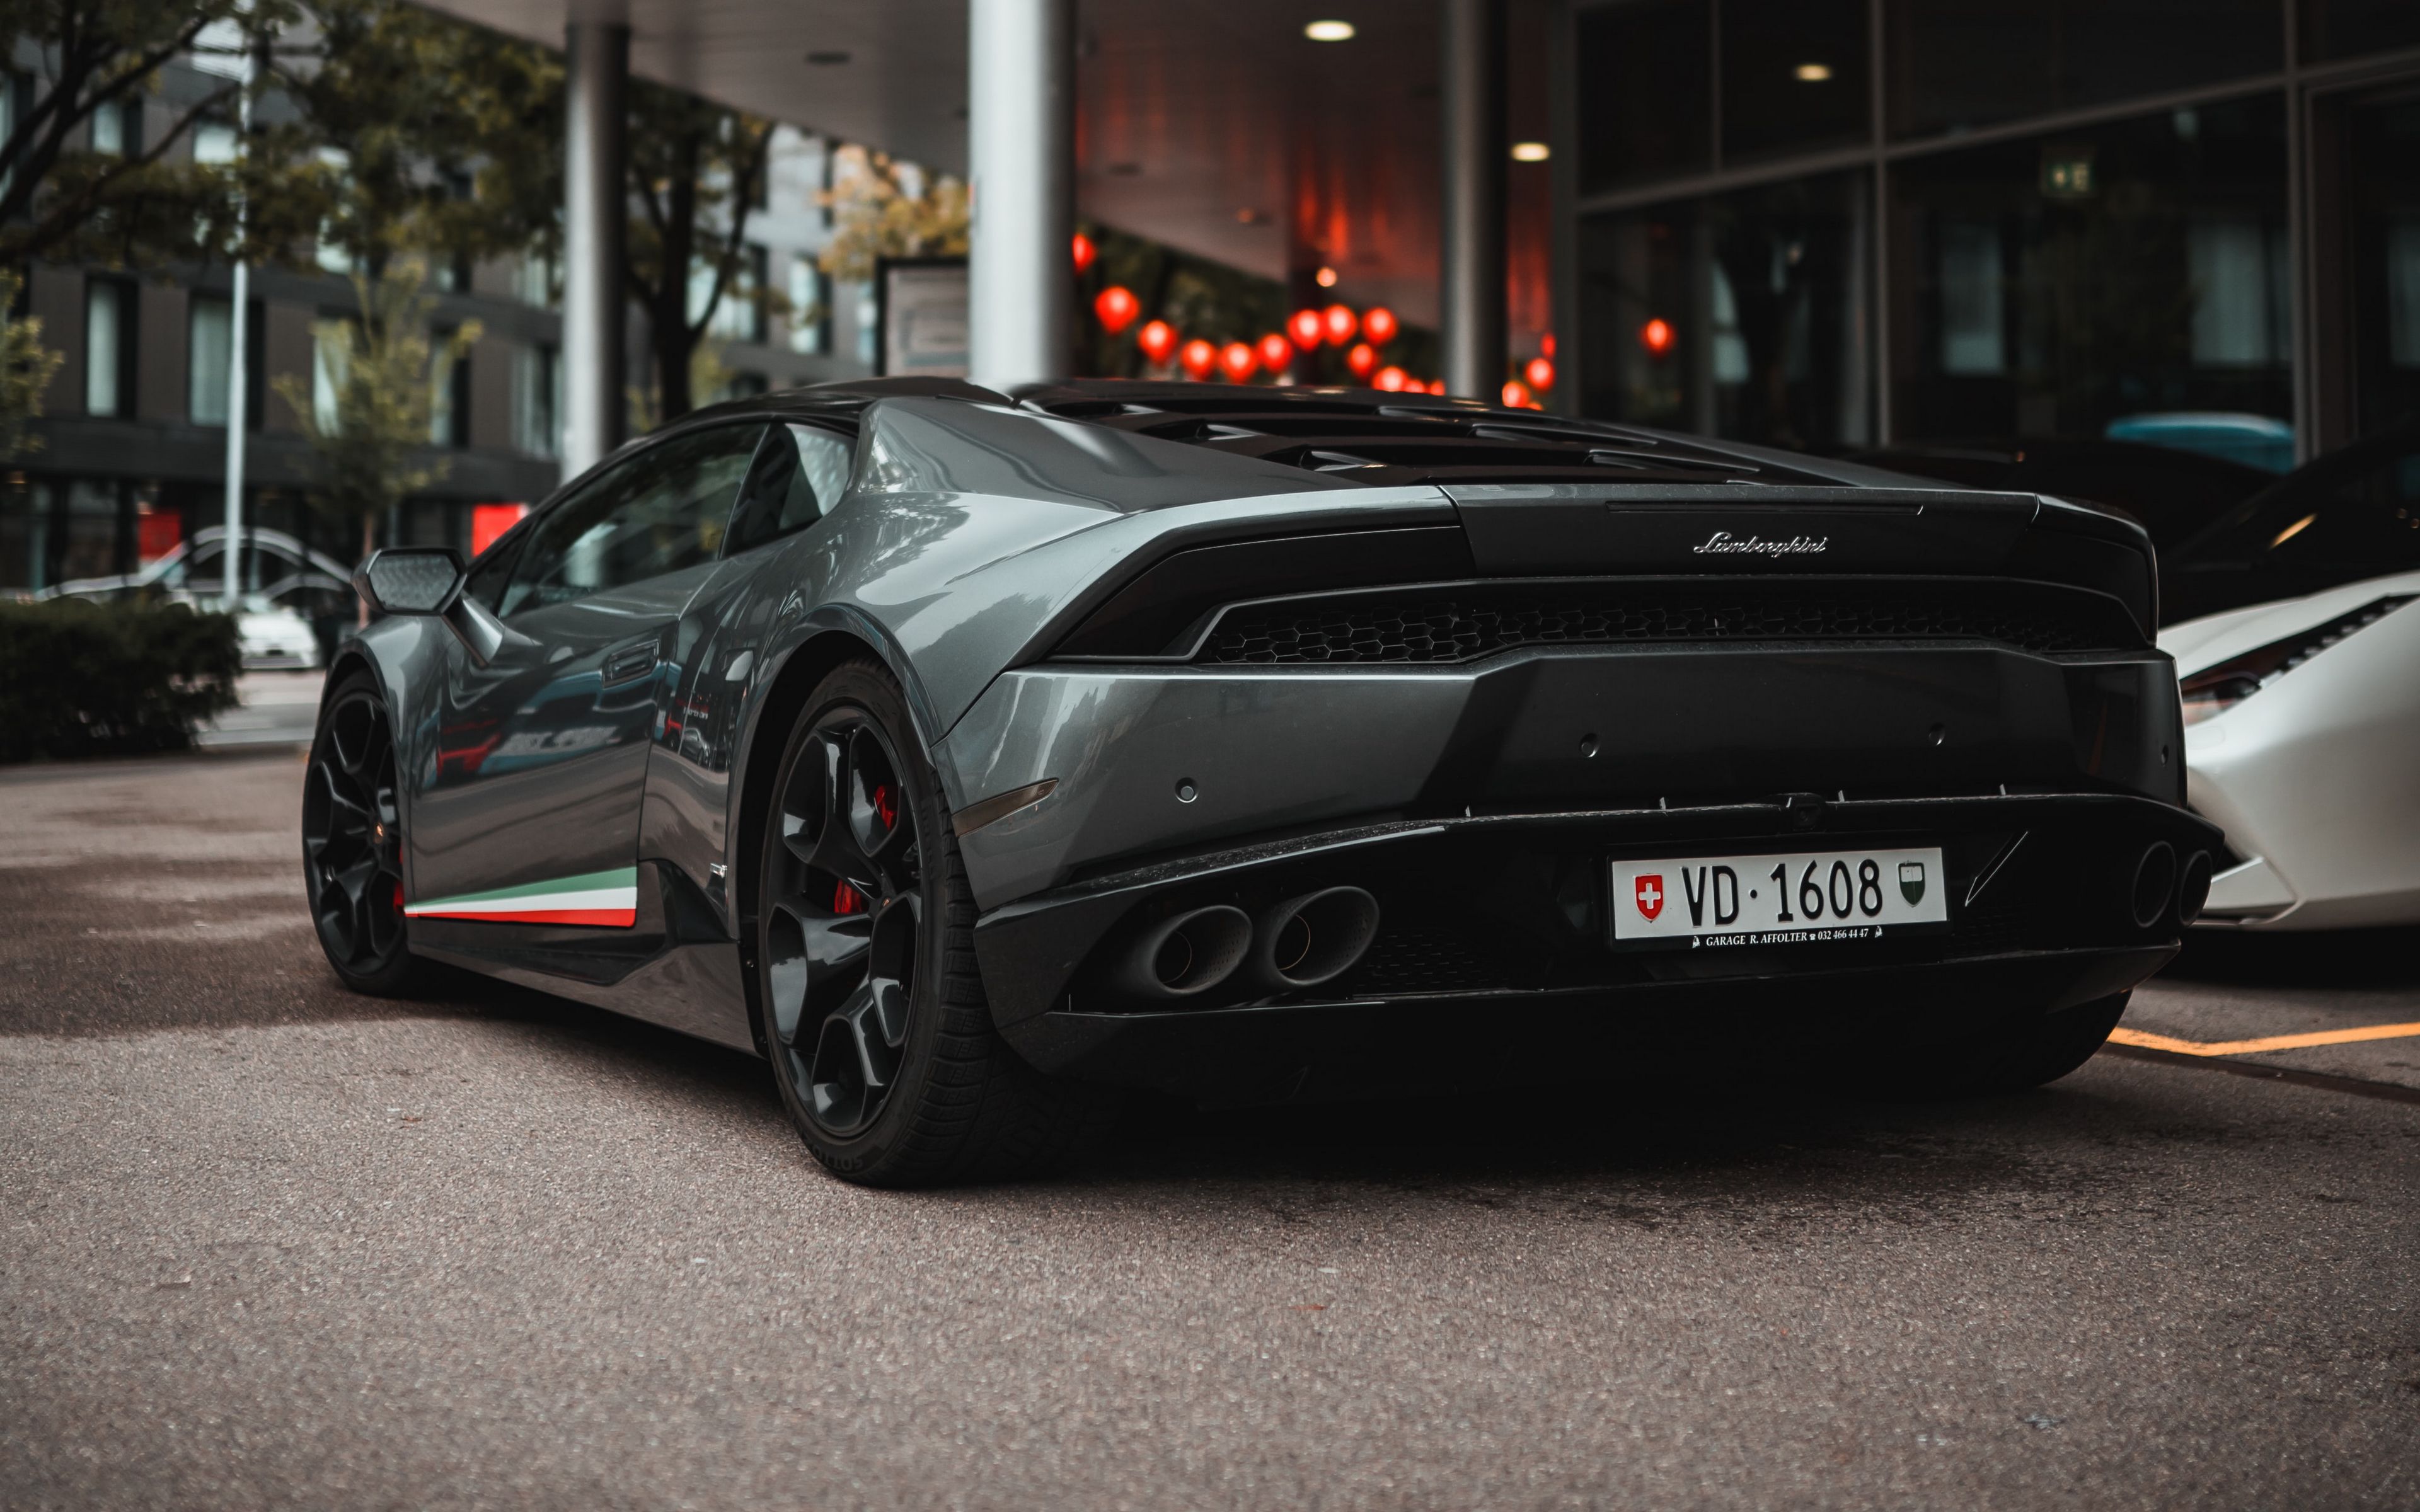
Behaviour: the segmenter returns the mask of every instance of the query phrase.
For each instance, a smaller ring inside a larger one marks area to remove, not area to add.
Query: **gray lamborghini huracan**
[[[355,579],[380,617],[332,666],[304,795],[304,863],[320,941],[347,984],[399,992],[425,957],[535,986],[763,1055],[805,1144],[834,1173],[876,1184],[970,1179],[1026,1169],[1080,1143],[1123,1086],[1234,1104],[1436,1088],[1466,1107],[1528,1085],[1608,1083],[1687,1044],[1803,1041],[1910,1093],[2023,1087],[2065,1074],[2097,1048],[2201,905],[2220,837],[2184,808],[2178,682],[2158,650],[2151,548],[2131,522],[2048,497],[1948,489],[1840,463],[1454,400],[1354,391],[1081,381],[1005,394],[946,380],[879,380],[778,393],[703,411],[631,444],[565,487],[468,566],[440,548],[380,551]]]

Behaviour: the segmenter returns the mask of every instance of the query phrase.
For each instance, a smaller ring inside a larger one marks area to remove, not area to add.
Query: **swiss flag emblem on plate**
[[[1657,918],[1664,905],[1666,896],[1660,873],[1637,876],[1634,883],[1634,898],[1639,913],[1651,922]]]

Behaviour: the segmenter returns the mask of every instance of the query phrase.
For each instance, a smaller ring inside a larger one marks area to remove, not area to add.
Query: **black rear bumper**
[[[1083,1080],[1148,1088],[1215,1103],[1327,1100],[1444,1088],[1497,1088],[1640,1075],[1666,1059],[1705,1050],[1773,1063],[1898,1043],[1956,1041],[2024,1015],[2053,1012],[2121,992],[2157,972],[2177,951],[2173,944],[2024,953],[1946,962],[1630,986],[1404,997],[1397,1000],[1262,1005],[1187,1012],[1110,1014],[1054,1011],[1023,1022],[1005,1036],[1038,1070]]]
[[[2135,861],[2157,841],[2183,856],[2218,850],[2219,832],[2187,810],[2118,794],[1827,801],[1806,795],[1765,803],[1380,823],[1157,861],[1009,904],[980,921],[975,941],[996,1023],[1011,1044],[1045,1072],[1210,1097],[1332,1095],[1467,1075],[1474,1045],[1516,1080],[1534,1082],[1693,1041],[1714,1045],[1755,1026],[1765,1038],[1965,1034],[2017,1013],[2051,1011],[2130,988],[2172,956],[2182,931],[2173,901],[2147,926],[2130,906]],[[1660,953],[1615,952],[1606,946],[1610,857],[1803,851],[1888,844],[1942,846],[1951,905],[1947,931],[1912,937]],[[1108,965],[1140,931],[1185,909],[1227,903],[1252,914],[1281,899],[1341,884],[1375,894],[1384,918],[1367,956],[1342,979],[1309,991],[1267,996],[1243,980],[1181,1006],[1131,1001],[1110,983]]]

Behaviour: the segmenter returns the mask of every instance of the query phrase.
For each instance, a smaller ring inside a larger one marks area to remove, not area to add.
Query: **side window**
[[[735,554],[807,526],[837,504],[846,488],[852,472],[855,443],[847,435],[815,426],[793,424],[774,426],[758,456],[733,523],[725,552]]]
[[[534,529],[514,567],[497,611],[503,615],[573,601],[601,590],[623,586],[712,560],[720,550],[735,495],[764,431],[760,424],[714,427],[648,448],[551,511]]]

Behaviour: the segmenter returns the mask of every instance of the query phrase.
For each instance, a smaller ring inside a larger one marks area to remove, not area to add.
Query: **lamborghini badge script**
[[[1828,548],[1828,536],[1812,538],[1795,535],[1786,541],[1769,540],[1753,534],[1742,539],[1728,532],[1716,531],[1703,543],[1692,548],[1693,554],[1738,553],[1773,555],[1819,554]]]

